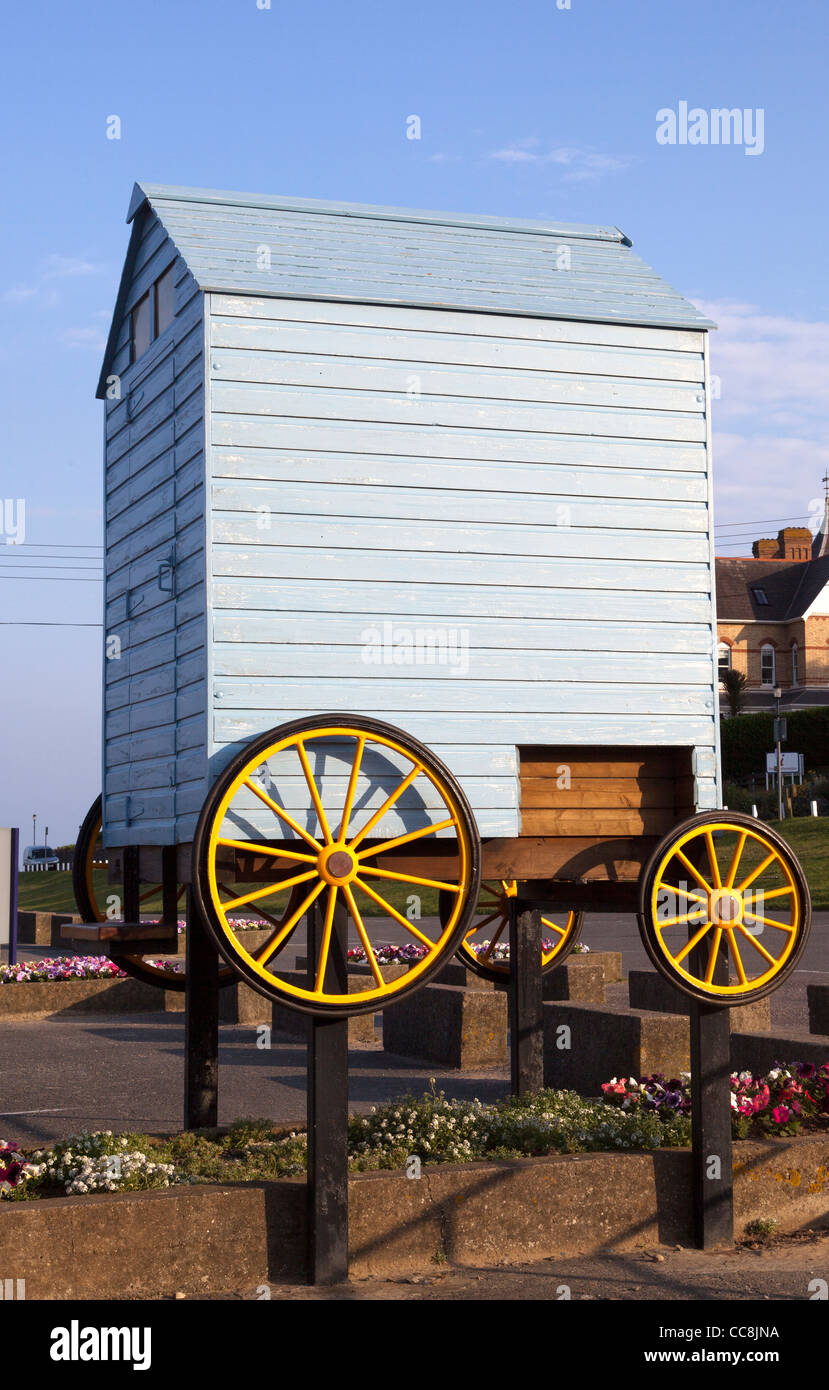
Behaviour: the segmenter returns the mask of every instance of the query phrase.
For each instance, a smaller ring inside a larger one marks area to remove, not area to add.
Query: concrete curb
[[[151,1012],[164,1010],[166,999],[185,998],[132,978],[117,979],[77,979],[53,981],[17,982],[0,986],[0,1021],[37,1017],[66,1017],[90,1013]]]
[[[662,1244],[691,1244],[691,1151],[666,1149],[648,1153],[581,1154],[424,1168],[421,1180],[410,1180],[401,1172],[358,1173],[350,1177],[350,1271],[355,1276],[401,1274],[433,1269],[436,1254],[458,1264],[484,1266]],[[0,1204],[0,1266],[25,1279],[27,1299],[104,1298],[155,1298],[253,1288],[270,1280],[303,1282],[305,1278],[305,1183],[299,1178],[279,1182],[221,1187],[202,1187]],[[774,1217],[781,1232],[829,1224],[829,1135],[735,1144],[735,1232],[761,1217]]]

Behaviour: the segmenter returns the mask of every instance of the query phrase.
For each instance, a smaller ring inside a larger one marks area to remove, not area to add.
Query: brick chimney
[[[812,533],[808,527],[787,527],[780,530],[776,539],[766,538],[754,542],[752,548],[753,557],[761,559],[777,559],[793,561],[806,561],[812,559]]]

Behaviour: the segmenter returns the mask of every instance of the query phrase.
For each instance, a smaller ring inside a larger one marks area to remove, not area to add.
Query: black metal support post
[[[184,1125],[186,1129],[215,1127],[218,1122],[218,954],[199,916],[192,887],[188,887],[187,900],[185,1022],[185,1056]]]
[[[518,900],[510,898],[509,903],[509,928],[510,952],[509,997],[512,1092],[518,1096],[529,1096],[543,1088],[543,1025],[541,957],[541,923],[539,910],[525,908]]]
[[[309,1024],[307,1071],[308,1166],[307,1173],[308,1218],[308,1265],[310,1281],[315,1284],[335,1284],[348,1280],[348,1175],[347,1150],[348,1092],[348,1018],[334,1019],[314,1015]],[[327,973],[343,993],[347,992],[347,940],[348,918],[344,908],[336,908]],[[316,968],[322,928],[322,910],[315,905],[308,915],[308,968],[312,975]]]

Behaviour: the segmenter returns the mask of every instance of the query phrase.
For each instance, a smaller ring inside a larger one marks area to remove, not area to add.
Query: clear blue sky
[[[208,0],[72,5],[44,0],[8,11],[4,20],[0,343],[3,425],[0,498],[27,498],[26,551],[0,546],[0,620],[99,623],[101,586],[77,566],[96,565],[101,535],[101,404],[94,399],[95,382],[128,235],[124,220],[133,180],[619,225],[666,279],[708,309],[721,325],[712,354],[723,392],[714,414],[718,525],[807,515],[829,461],[826,391],[829,363],[826,266],[829,7],[824,0],[699,0],[692,5],[640,0],[572,0],[568,10],[551,0],[420,0],[415,4],[270,1]],[[96,628],[2,626],[0,632],[0,824],[19,824],[27,842],[34,810],[54,843],[70,838],[100,786],[100,638]],[[683,102],[692,107],[763,108],[765,148],[760,156],[734,146],[657,144],[656,112]],[[24,567],[43,546],[51,546],[62,582],[35,579]],[[423,122],[420,141],[406,139],[406,118],[415,113]],[[106,139],[106,121],[114,113],[122,121],[122,139]],[[734,530],[720,533],[727,553],[738,553]]]

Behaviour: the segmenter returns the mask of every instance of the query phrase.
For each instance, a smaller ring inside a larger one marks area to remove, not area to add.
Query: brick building
[[[730,667],[748,674],[745,702],[748,708],[773,707],[775,685],[781,688],[786,707],[829,704],[829,499],[827,495],[823,526],[814,538],[809,527],[786,527],[774,539],[764,538],[753,542],[752,557],[717,557],[716,571],[719,661],[721,671]]]

